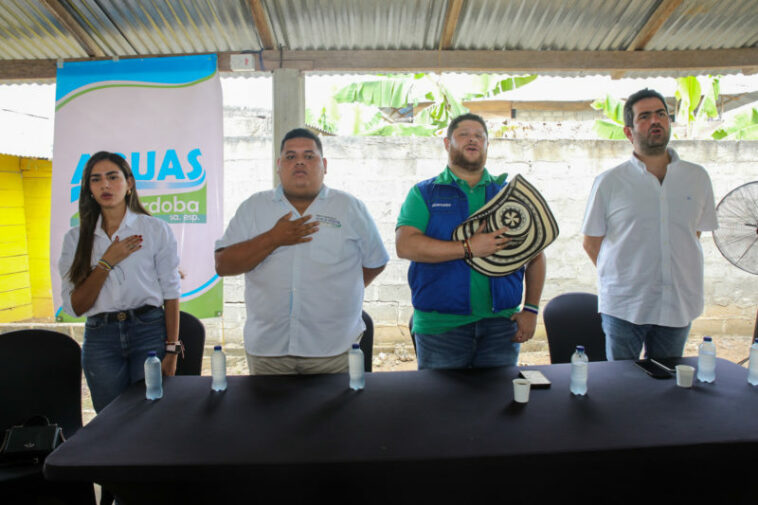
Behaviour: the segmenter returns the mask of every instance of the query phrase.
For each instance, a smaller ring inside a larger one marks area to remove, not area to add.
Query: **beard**
[[[641,154],[648,155],[659,155],[665,153],[670,137],[671,131],[661,127],[663,133],[659,135],[648,134],[647,136],[639,136],[638,139]]]
[[[472,172],[476,172],[480,170],[484,167],[486,160],[486,155],[484,152],[480,152],[478,157],[473,160],[468,159],[465,155],[464,151],[455,148],[451,146],[449,153],[451,163],[465,170]]]

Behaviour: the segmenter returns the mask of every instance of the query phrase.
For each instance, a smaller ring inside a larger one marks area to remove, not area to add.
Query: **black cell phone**
[[[529,381],[532,388],[538,389],[543,388],[549,388],[552,382],[544,376],[541,371],[535,370],[520,370],[520,376]]]
[[[644,359],[640,360],[635,360],[635,364],[644,370],[649,375],[657,379],[666,379],[674,377],[674,370],[667,365],[665,365],[658,361],[653,359]]]

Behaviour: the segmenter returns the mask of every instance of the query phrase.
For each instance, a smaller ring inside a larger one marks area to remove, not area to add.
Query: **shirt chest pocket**
[[[310,244],[310,258],[316,262],[327,264],[335,264],[342,260],[344,248],[344,230],[341,228],[334,228],[323,226],[313,235],[313,239]]]

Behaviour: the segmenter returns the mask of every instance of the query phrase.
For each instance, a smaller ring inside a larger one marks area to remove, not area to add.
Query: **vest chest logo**
[[[452,206],[452,203],[446,202],[448,203],[432,203],[432,208],[439,207],[441,207],[448,208]]]

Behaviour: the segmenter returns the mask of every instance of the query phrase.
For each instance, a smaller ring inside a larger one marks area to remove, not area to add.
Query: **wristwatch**
[[[184,355],[184,346],[183,341],[179,340],[175,342],[165,342],[165,352],[169,354],[181,354],[182,358]]]

